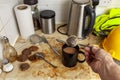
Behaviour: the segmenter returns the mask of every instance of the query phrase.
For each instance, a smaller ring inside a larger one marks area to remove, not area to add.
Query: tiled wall
[[[51,9],[55,11],[56,13],[56,23],[59,23],[57,24],[61,23],[65,23],[67,21],[68,17],[70,4],[71,0],[37,0],[39,1],[38,6],[39,9],[42,10],[47,9]],[[112,0],[112,5],[106,7],[98,6],[96,10],[96,14],[99,15],[103,13],[107,10],[111,8],[112,7],[120,7],[119,4],[120,6],[120,0]],[[17,0],[20,2],[18,3],[23,3],[23,0]]]
[[[66,22],[68,18],[68,14],[71,0],[48,0],[50,1],[46,0],[39,0],[39,4],[38,5],[40,6],[38,6],[40,10],[49,9],[54,10],[56,13],[56,23],[58,24],[62,23],[66,23]]]
[[[39,4],[38,2],[38,7],[40,11],[43,10],[47,9],[54,10],[56,14],[55,19],[56,17],[56,23],[58,24],[62,23],[66,23],[66,21],[68,17],[69,3],[70,5],[71,0],[38,0]],[[20,2],[18,3],[23,3],[23,0],[17,0]]]
[[[18,5],[18,1],[16,0],[0,0],[0,36],[7,36],[8,37],[11,44],[14,45],[15,42],[19,35],[18,32],[16,23],[14,15],[13,8],[17,3]],[[0,60],[2,57],[2,45],[0,40]]]
[[[120,7],[120,0],[112,0],[112,1],[111,5],[107,6],[101,6],[99,5],[96,9],[96,14],[99,15],[104,13],[110,9],[112,8],[119,7]]]

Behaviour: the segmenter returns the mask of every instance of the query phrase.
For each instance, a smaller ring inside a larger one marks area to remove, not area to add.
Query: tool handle
[[[54,48],[48,43],[48,44],[53,51],[58,55],[60,56],[61,54]]]
[[[87,44],[88,45],[80,44],[78,45],[85,47],[89,47],[90,49],[90,57],[95,58],[93,59],[100,60],[96,58],[95,55],[92,50],[93,47],[92,47]]]
[[[58,67],[54,65],[48,61],[44,58],[42,59],[53,67],[56,68]]]

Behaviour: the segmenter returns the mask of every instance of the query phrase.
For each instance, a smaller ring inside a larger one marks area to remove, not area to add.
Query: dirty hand
[[[113,63],[114,62],[110,54],[104,50],[98,47],[94,46],[87,46],[89,47],[85,47],[85,51],[86,59],[87,63],[90,65],[94,72],[99,73],[102,67],[108,63]],[[91,57],[91,55],[92,55],[92,56]],[[103,70],[103,69],[102,68],[102,70]]]
[[[110,54],[104,50],[98,47],[92,46],[87,46],[89,47],[85,47],[85,51],[86,59],[87,62],[91,67],[93,71],[99,74],[102,80],[120,80],[120,75],[119,77],[120,71],[120,66],[114,62]]]

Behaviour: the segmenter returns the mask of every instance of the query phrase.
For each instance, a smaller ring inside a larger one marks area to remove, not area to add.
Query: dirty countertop
[[[22,71],[19,69],[19,65],[24,62],[15,61],[14,64],[13,62],[14,67],[13,71],[12,71],[8,73],[3,72],[0,76],[0,80],[101,80],[98,74],[94,73],[91,69],[86,62],[82,63],[80,63],[78,62],[76,66],[71,68],[70,68],[63,66],[62,62],[61,61],[61,57],[59,56],[51,50],[51,48],[45,43],[41,42],[41,43],[34,45],[35,46],[39,47],[39,48],[38,52],[42,52],[44,53],[46,57],[45,58],[53,64],[57,66],[57,68],[54,68],[48,64],[43,60],[42,59],[38,61],[34,62],[30,62],[29,60],[25,61],[25,62],[30,64],[30,68],[28,70]],[[52,34],[44,34],[39,30],[35,32],[37,33],[35,34],[41,35],[39,36],[44,35],[52,46],[57,48],[60,53],[61,51],[61,47],[63,44],[59,42],[56,41],[56,39],[60,39],[65,41],[68,37],[59,33],[56,31]],[[18,54],[21,54],[22,50],[29,47],[33,45],[34,44],[31,44],[29,40],[24,40],[19,37],[15,45],[16,51],[17,49]],[[96,37],[91,34],[87,37],[87,38],[83,40],[79,40],[79,43],[85,44],[89,43],[94,44],[100,44],[101,40],[100,38]]]

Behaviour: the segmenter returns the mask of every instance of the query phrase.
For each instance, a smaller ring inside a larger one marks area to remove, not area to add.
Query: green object
[[[95,30],[92,32],[98,36],[103,35],[108,35],[111,30],[116,27],[120,25],[120,8],[114,8],[110,10],[108,14],[103,14],[97,17],[96,20],[95,24],[93,28]]]

